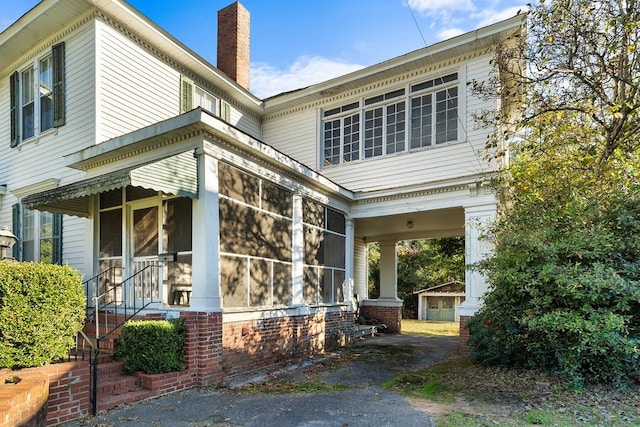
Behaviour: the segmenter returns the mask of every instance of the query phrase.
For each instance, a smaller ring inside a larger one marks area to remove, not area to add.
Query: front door
[[[130,264],[131,280],[127,287],[132,297],[128,302],[136,307],[141,307],[149,303],[161,301],[160,291],[161,287],[161,270],[158,259],[160,241],[159,216],[159,205],[132,204],[130,211],[131,236],[130,249]]]

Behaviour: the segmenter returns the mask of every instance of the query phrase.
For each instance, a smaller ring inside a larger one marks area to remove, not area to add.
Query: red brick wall
[[[192,370],[198,386],[207,385],[219,380],[221,372],[222,346],[222,313],[218,312],[182,312],[180,316],[184,319],[187,330],[187,334],[185,346],[185,360],[188,370]]]
[[[223,330],[223,367],[225,376],[231,376],[252,371],[258,369],[310,357],[346,344],[350,339],[354,326],[353,315],[337,312],[310,315],[224,323]]]
[[[384,323],[387,327],[386,333],[399,334],[401,331],[402,307],[391,307],[368,305],[364,305],[360,307],[360,314],[364,316],[368,319],[374,319],[380,323]]]
[[[35,372],[24,372],[26,371],[12,372],[4,369],[0,374],[0,426],[5,427],[19,426],[26,427],[45,427],[47,420],[47,402],[49,390],[49,379],[46,375]],[[6,383],[5,380],[10,377],[14,377],[19,378],[19,381]]]
[[[89,401],[89,363],[85,361],[58,363],[36,368],[28,368],[13,372],[11,374],[21,377],[26,377],[36,375],[41,375],[48,378],[48,402],[46,406],[46,425],[54,425],[73,420],[79,417],[89,415],[91,410],[91,405]],[[0,378],[6,378],[8,371],[0,371],[4,373]]]
[[[462,354],[469,354],[471,349],[468,342],[470,336],[468,326],[468,322],[471,316],[460,316],[460,324],[459,347],[459,352]]]

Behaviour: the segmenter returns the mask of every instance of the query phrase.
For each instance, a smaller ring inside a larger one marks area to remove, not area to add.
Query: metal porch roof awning
[[[191,198],[197,198],[197,163],[192,154],[191,152],[181,154],[139,167],[112,172],[24,197],[21,202],[25,208],[50,212],[54,212],[83,217],[89,217],[89,196],[128,186],[135,186],[160,191],[166,194],[178,195]]]

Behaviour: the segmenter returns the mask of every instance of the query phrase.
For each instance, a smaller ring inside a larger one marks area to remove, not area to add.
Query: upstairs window
[[[231,117],[231,108],[228,103],[211,94],[211,93],[195,84],[192,80],[183,76],[181,77],[180,98],[180,113],[184,113],[190,111],[195,108],[199,107],[217,116],[226,121],[230,121]]]
[[[15,147],[22,141],[35,137],[50,129],[64,125],[65,121],[65,86],[64,43],[59,43],[47,54],[20,71],[14,72],[10,77],[10,98],[11,146]]]
[[[324,111],[322,117],[322,161],[324,166],[328,166],[346,163],[362,159],[374,158],[457,141],[459,137],[458,126],[458,73],[453,73],[448,75],[384,93],[342,106]]]

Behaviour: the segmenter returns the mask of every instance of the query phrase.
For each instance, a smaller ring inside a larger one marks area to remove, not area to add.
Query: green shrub
[[[27,367],[42,366],[64,356],[73,345],[75,335],[83,328],[86,301],[82,285],[82,280],[78,272],[67,266],[9,261],[0,261],[0,367],[10,369]]]
[[[117,343],[115,354],[119,357],[126,357],[124,368],[129,372],[140,371],[150,374],[165,373],[183,370],[187,367],[183,364],[184,350],[184,345],[186,334],[186,328],[182,319],[173,319],[169,320],[157,320],[127,321],[123,327],[122,333]]]
[[[497,222],[492,233],[496,253],[482,265],[490,283],[489,293],[485,294],[483,307],[470,322],[471,342],[475,347],[475,353],[484,364],[539,368],[559,373],[579,388],[585,382],[623,383],[640,379],[640,192],[632,187],[627,192],[622,186],[614,192],[595,196],[574,188],[569,196],[537,202],[519,203]]]

